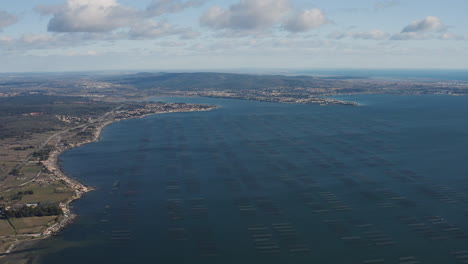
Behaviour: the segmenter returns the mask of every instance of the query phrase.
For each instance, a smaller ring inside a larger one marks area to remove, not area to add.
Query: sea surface
[[[115,123],[105,128],[100,141],[67,151],[60,157],[64,172],[97,189],[73,204],[73,210],[80,215],[78,221],[53,238],[42,242],[28,252],[32,263],[54,264],[151,263],[177,264],[188,263],[219,264],[348,263],[464,263],[468,258],[468,97],[428,96],[360,95],[339,98],[359,102],[362,106],[327,106],[269,103],[223,99],[191,98],[152,98],[156,101],[216,104],[223,108],[207,112],[161,114]]]
[[[468,81],[468,70],[456,69],[314,69],[309,69],[307,70],[299,70],[295,72],[298,74],[325,75],[326,76],[340,76],[363,77],[367,77],[375,79],[392,80],[399,80],[422,81],[430,82],[447,81]]]

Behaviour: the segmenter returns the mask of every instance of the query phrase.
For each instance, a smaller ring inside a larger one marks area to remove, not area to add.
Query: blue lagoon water
[[[64,172],[97,189],[74,203],[74,211],[81,216],[78,221],[64,230],[59,236],[43,242],[29,254],[43,257],[34,259],[44,264],[145,263],[201,263],[206,264],[269,263],[461,263],[468,259],[468,161],[468,97],[370,95],[345,97],[363,104],[359,107],[283,104],[221,99],[191,98],[155,98],[156,101],[176,101],[222,105],[220,109],[208,112],[163,114],[115,123],[105,128],[100,141],[68,151],[61,156]]]

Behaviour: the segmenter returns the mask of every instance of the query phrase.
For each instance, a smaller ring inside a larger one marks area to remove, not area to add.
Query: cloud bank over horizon
[[[424,12],[420,11],[422,0],[407,2],[396,0],[376,0],[370,5],[363,0],[353,2],[317,0],[315,5],[303,0],[119,0],[45,0],[36,6],[27,3],[5,4],[0,11],[0,58],[10,59],[32,57],[45,59],[52,56],[56,58],[73,56],[104,56],[119,54],[124,58],[160,58],[154,62],[145,61],[144,65],[180,67],[196,58],[208,58],[203,60],[206,67],[236,67],[244,65],[267,66],[271,64],[271,58],[275,56],[288,67],[292,67],[294,58],[309,58],[310,68],[326,64],[327,67],[368,66],[379,59],[388,67],[419,67],[427,64],[427,54],[441,53],[432,60],[447,61],[445,67],[465,67],[464,63],[455,61],[454,53],[468,54],[462,49],[468,40],[468,19],[451,15],[448,10],[442,10],[430,1],[425,1]],[[390,56],[407,59],[396,64]],[[350,59],[364,58],[357,63],[350,63]],[[460,1],[459,11],[468,5]],[[168,57],[176,58],[168,65],[166,61]],[[227,58],[224,65],[219,65],[222,57]],[[306,61],[297,64],[307,66]]]

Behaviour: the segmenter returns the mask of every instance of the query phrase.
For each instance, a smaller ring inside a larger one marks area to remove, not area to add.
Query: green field
[[[33,190],[34,194],[32,195],[24,195],[18,203],[36,203],[40,202],[55,203],[64,201],[68,199],[73,193],[62,184],[55,184],[50,186],[40,187],[29,188],[29,190]]]
[[[33,174],[34,176],[41,171],[41,170],[43,166],[39,164],[29,164],[27,165],[26,165],[21,168],[21,172],[25,174]]]
[[[10,219],[11,222],[16,229],[17,233],[20,234],[28,234],[39,233],[45,229],[48,225],[48,224],[53,221],[58,217],[56,216],[47,216],[45,217],[34,217],[20,218],[16,218]]]
[[[52,184],[47,186],[38,185],[37,183],[32,183],[27,185],[22,188],[12,190],[7,192],[3,192],[0,196],[4,197],[6,200],[10,200],[12,196],[13,196],[19,192],[32,191],[34,194],[22,195],[21,199],[13,202],[16,203],[37,203],[41,202],[50,203],[57,203],[65,201],[74,194],[67,186],[60,182],[56,182]]]
[[[7,220],[0,220],[0,235],[2,236],[15,235],[15,233],[13,229],[10,224],[9,224]]]

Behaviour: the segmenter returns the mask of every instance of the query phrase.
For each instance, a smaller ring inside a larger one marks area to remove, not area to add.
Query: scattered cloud
[[[192,30],[188,29],[184,29],[178,28],[169,23],[165,22],[147,21],[144,23],[140,23],[132,27],[129,32],[129,37],[132,39],[150,39],[173,35],[182,35],[186,38],[192,36],[197,36]]]
[[[5,28],[16,23],[17,23],[18,20],[16,16],[7,12],[0,10],[0,32]]]
[[[241,0],[227,8],[223,8],[219,6],[213,6],[207,10],[200,19],[200,25],[217,30],[223,30],[228,33],[232,37],[243,37],[248,35],[257,34],[261,31],[264,36],[271,29],[277,27],[293,33],[305,32],[316,29],[325,24],[333,22],[325,16],[322,10],[316,8],[303,10],[294,10],[289,0]]]
[[[9,52],[16,51],[38,50],[47,49],[68,48],[82,46],[104,41],[113,41],[125,38],[128,34],[116,33],[103,34],[95,33],[76,33],[72,34],[66,33],[41,34],[33,33],[28,33],[18,37],[4,36],[0,37],[0,50]]]
[[[46,34],[24,34],[23,36],[15,38],[8,36],[4,36],[0,37],[0,46],[2,51],[21,50],[27,50],[35,48],[49,48],[57,44],[57,41],[54,41],[54,37],[50,35]]]
[[[219,6],[213,6],[206,11],[200,19],[201,25],[215,29],[248,30],[256,30],[269,28],[281,22],[289,13],[292,9],[288,0],[240,0],[239,2],[226,9]]]
[[[139,17],[137,10],[121,5],[115,0],[68,0],[66,4],[59,6],[50,6],[52,7],[43,6],[36,9],[44,14],[52,14],[53,16],[50,20],[48,26],[48,31],[53,32],[109,32],[119,28],[134,24]]]
[[[454,33],[446,32],[442,34],[438,37],[441,40],[468,40],[468,36],[464,36],[455,34]]]
[[[289,18],[283,26],[287,30],[293,32],[305,32],[314,29],[318,28],[323,25],[331,22],[320,9],[309,9],[293,15]]]
[[[362,32],[353,32],[333,33],[328,36],[329,38],[334,39],[353,38],[353,39],[374,40],[385,40],[389,38],[389,34],[381,30],[370,30],[372,31]]]
[[[429,16],[423,19],[414,21],[407,25],[403,29],[400,33],[396,34],[391,37],[392,40],[423,40],[436,38],[435,33],[441,34],[438,39],[443,39],[442,37],[447,28],[444,24],[439,17],[433,16]]]
[[[445,40],[468,40],[468,36],[457,35],[457,34],[446,32],[436,33],[438,34],[430,33],[424,33],[410,32],[408,33],[402,33],[396,34],[391,37],[391,40],[428,40],[432,39]]]
[[[394,34],[391,38],[391,40],[425,40],[430,38],[430,36],[429,35],[416,32],[408,32],[404,33],[400,33]]]
[[[412,22],[403,29],[401,33],[422,32],[437,31],[441,31],[445,29],[446,28],[439,17],[433,16],[429,16],[421,20],[417,20]]]
[[[65,4],[59,5],[46,5],[38,6],[34,9],[42,15],[48,15],[52,16],[48,24],[48,31],[55,33],[67,33],[71,34],[86,33],[90,34],[94,33],[113,38],[118,37],[122,39],[150,39],[174,35],[178,35],[182,38],[194,38],[199,34],[189,29],[183,29],[164,21],[156,21],[153,18],[164,14],[178,12],[190,7],[201,5],[206,0],[153,0],[146,9],[136,9],[121,4],[116,0],[67,0]]]
[[[234,0],[230,6],[213,6],[205,10],[199,21],[201,25],[213,30],[210,38],[199,38],[202,34],[189,28],[173,25],[165,14],[171,14],[204,5],[210,0],[147,0],[148,6],[138,8],[127,5],[121,0],[63,0],[63,4],[35,6],[36,12],[48,17],[48,33],[33,33],[16,36],[0,36],[0,53],[32,51],[40,53],[45,49],[55,49],[72,50],[67,56],[94,55],[80,50],[95,49],[94,44],[110,44],[123,40],[144,40],[161,39],[160,46],[169,47],[185,47],[179,49],[190,52],[190,48],[204,52],[237,50],[235,49],[263,52],[264,48],[275,49],[293,49],[300,48],[306,50],[333,45],[337,48],[353,49],[357,45],[365,46],[364,41],[351,42],[354,40],[374,40],[376,45],[387,40],[468,40],[468,36],[448,32],[448,28],[438,16],[429,16],[409,23],[396,34],[390,34],[381,30],[360,31],[357,27],[342,27],[341,31],[328,35],[321,33],[305,33],[332,23],[323,10],[317,8],[305,9],[295,9],[292,0]],[[17,16],[0,10],[0,30],[17,22]],[[392,7],[399,4],[402,0],[374,0],[376,10]],[[386,41],[390,45],[400,46],[400,42]],[[198,37],[198,41],[192,41]],[[348,41],[336,41],[346,39]],[[351,45],[346,47],[340,45]]]
[[[153,0],[150,4],[146,9],[146,12],[151,16],[157,16],[169,13],[174,13],[182,11],[188,8],[197,7],[202,5],[208,0],[189,0],[185,1],[181,0]]]
[[[155,23],[146,24],[139,27],[133,27],[128,32],[122,31],[110,32],[105,34],[93,32],[61,33],[46,33],[42,34],[32,33],[24,34],[18,37],[6,36],[0,36],[0,53],[20,52],[34,50],[57,49],[70,49],[68,48],[91,46],[95,44],[114,43],[117,41],[126,39],[137,40],[158,39],[167,36],[176,36],[180,39],[192,39],[198,37],[200,33],[184,28],[179,28],[164,22],[153,22]]]
[[[272,51],[279,52],[298,51],[300,50],[305,52],[308,51],[322,49],[327,49],[332,50],[347,45],[346,43],[330,40],[310,39],[297,36],[291,36],[287,39],[279,38],[269,38],[259,39],[247,38],[225,39],[217,39],[209,43],[196,43],[186,48],[195,52],[206,53],[216,53],[222,55],[229,53],[244,52],[252,53],[253,55],[263,53],[267,54]]]

